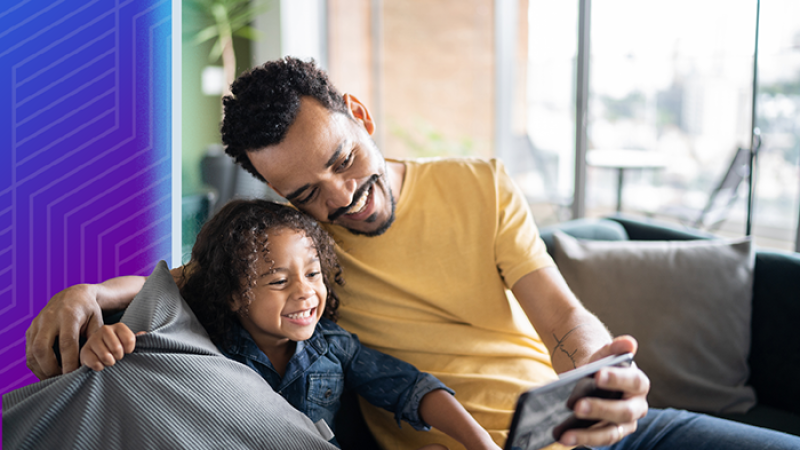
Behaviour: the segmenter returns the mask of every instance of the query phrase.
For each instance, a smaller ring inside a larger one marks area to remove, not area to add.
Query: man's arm
[[[26,361],[29,368],[39,379],[44,379],[76,370],[79,366],[79,336],[89,337],[103,325],[102,311],[113,312],[126,308],[141,289],[147,277],[131,276],[124,276],[111,279],[99,284],[81,284],[68,287],[51,298],[47,304],[33,320],[26,333]],[[183,276],[183,271],[181,266],[170,271],[180,287]],[[62,365],[60,368],[52,347],[58,336]]]
[[[585,309],[569,288],[558,270],[553,267],[547,267],[527,274],[512,287],[512,291],[546,346],[550,352],[554,369],[559,373],[570,370],[587,363],[595,352],[612,340],[611,335],[598,318]]]
[[[558,270],[552,266],[526,274],[512,287],[512,291],[550,352],[553,365],[556,371],[560,373],[612,354],[635,353],[637,348],[636,340],[629,336],[623,336],[613,339],[603,324],[583,306],[571,291]],[[601,446],[613,443],[636,430],[636,421],[646,415],[648,407],[646,397],[649,387],[649,381],[644,373],[634,366],[630,368],[609,368],[601,370],[595,377],[599,387],[624,392],[622,401],[586,398],[578,402],[575,407],[576,417],[602,420],[600,425],[589,429],[569,431],[562,436],[561,443],[567,445]]]

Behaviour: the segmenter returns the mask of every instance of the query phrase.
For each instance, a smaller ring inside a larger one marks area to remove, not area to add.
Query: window
[[[634,0],[605,0],[599,3],[530,1],[527,127],[531,155],[536,165],[514,175],[533,202],[570,203],[575,188],[576,90],[579,4],[591,4],[589,86],[586,125],[587,151],[625,150],[659,156],[663,164],[647,170],[624,170],[621,198],[617,200],[619,171],[592,165],[586,166],[586,216],[603,216],[615,211],[618,201],[623,212],[692,224],[726,171],[738,147],[750,148],[753,99],[753,71],[757,6],[755,1],[702,1],[638,2]],[[761,10],[756,124],[764,137],[757,164],[754,234],[758,245],[788,249],[794,248],[800,201],[800,22],[800,5],[790,0],[764,2]],[[739,186],[738,197],[719,228],[719,234],[743,235],[745,228],[747,197],[746,180]]]

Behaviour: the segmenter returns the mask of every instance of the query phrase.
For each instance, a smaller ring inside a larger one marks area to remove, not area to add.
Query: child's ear
[[[242,299],[240,293],[236,293],[232,294],[229,304],[230,310],[236,313],[237,313],[241,310],[242,304]]]

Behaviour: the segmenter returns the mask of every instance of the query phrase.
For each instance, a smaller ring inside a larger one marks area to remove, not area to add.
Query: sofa
[[[729,419],[800,435],[800,386],[797,382],[800,365],[800,337],[793,327],[800,323],[800,254],[755,249],[752,260],[751,292],[746,296],[753,309],[748,316],[749,336],[746,361],[748,376],[745,384],[755,392],[755,405],[742,412],[714,413]],[[711,234],[625,216],[614,216],[603,219],[585,219],[570,221],[540,230],[548,250],[559,264],[558,242],[565,241],[562,232],[586,242],[605,242],[607,249],[628,242],[714,242],[723,240]],[[82,391],[71,388],[67,390],[56,383],[72,383],[79,386],[90,385],[95,389],[103,387],[93,379],[109,375],[95,374],[85,368],[58,379],[35,384],[4,396],[4,426],[10,418],[8,407],[17,402],[22,409],[15,413],[22,422],[39,430],[38,438],[49,439],[63,434],[43,433],[44,428],[29,421],[30,417],[45,417],[57,424],[62,416],[77,420],[89,409],[83,408],[80,413],[62,409],[59,416],[41,410],[43,403],[36,400],[48,389],[58,396]],[[181,342],[186,341],[185,329],[194,330],[193,341],[204,342],[201,354],[218,362],[202,369],[190,368],[174,377],[178,380],[226,367],[236,371],[236,366],[217,354],[199,325],[192,326],[186,307],[176,312],[149,312],[143,317],[149,321],[159,320],[141,329],[162,330],[149,336],[154,346],[173,345],[163,337],[179,332]],[[354,395],[347,392],[342,400],[342,407],[336,418],[336,435],[343,449],[367,449],[378,448],[367,428]],[[165,287],[153,288],[154,293],[148,294],[146,289],[140,294],[148,299],[141,305],[176,305],[181,302],[165,266],[160,269],[164,283],[172,289],[171,295]],[[167,390],[178,398],[165,398],[161,403],[145,402],[144,406],[159,411],[168,407],[175,408],[188,402],[193,405],[207,405],[206,395],[197,396],[190,389]],[[148,365],[138,367],[136,358],[128,357],[117,368],[132,367],[138,380],[142,374],[163,374],[163,367],[149,365],[155,357],[180,357],[171,346],[169,351],[145,351],[144,360]],[[116,424],[128,429],[131,425],[121,418],[104,422],[104,428],[86,428],[67,426],[67,430],[97,433],[91,437],[77,436],[101,444],[101,437],[118,435],[107,430]],[[272,401],[253,406],[261,416],[302,422],[302,418],[285,411],[276,414],[272,409],[284,403]],[[230,383],[232,375],[203,377],[206,388],[220,390],[246,387],[241,382]],[[312,448],[310,443],[325,447],[310,424],[293,425],[307,442],[301,448]],[[265,425],[263,442],[268,442],[289,425]],[[131,409],[119,402],[120,387],[111,387],[110,393],[117,401],[115,411],[121,414]],[[28,428],[14,426],[15,433],[4,433],[4,441],[14,434],[21,439],[31,440]],[[107,323],[120,320],[144,320],[126,311],[127,318],[121,312],[105,318]],[[638,336],[640,347],[636,362],[651,343]],[[156,443],[175,436],[149,433]],[[253,378],[252,372],[239,370],[236,376]],[[134,394],[127,402],[143,407]],[[180,353],[187,353],[185,342],[180,343]],[[252,389],[270,391],[267,385]],[[155,302],[146,296],[166,299]],[[82,405],[65,399],[64,404]],[[208,383],[223,378],[225,383]],[[265,384],[261,379],[248,382]],[[157,278],[152,276],[147,282],[156,282]],[[151,431],[161,429],[157,426],[150,426]],[[185,323],[182,328],[174,327],[179,323]],[[94,400],[102,399],[102,391]],[[184,386],[182,381],[172,386]]]
[[[749,368],[749,378],[746,383],[755,390],[756,404],[746,412],[730,413],[718,413],[702,411],[737,421],[800,435],[800,349],[800,335],[796,328],[800,323],[800,254],[766,250],[756,248],[754,265],[752,289],[752,314],[750,324],[750,343],[747,364]],[[620,241],[681,241],[722,239],[717,236],[697,230],[630,216],[618,215],[602,219],[577,219],[541,229],[541,234],[552,256],[555,252],[555,234],[559,231],[583,240]],[[650,343],[640,341],[640,349]]]
[[[800,347],[800,334],[793,328],[800,325],[800,254],[756,249],[753,274],[751,334],[748,359],[749,375],[746,384],[753,387],[758,402],[746,412],[732,413],[711,413],[717,416],[749,424],[800,435]],[[676,241],[717,240],[719,236],[701,231],[646,219],[617,215],[601,219],[579,219],[541,228],[540,232],[550,254],[555,255],[555,234],[559,231],[583,240],[598,241]],[[337,435],[343,448],[364,449],[378,448],[360,414],[357,401],[352,394],[344,396],[342,408],[337,418]],[[649,343],[640,341],[640,350]]]

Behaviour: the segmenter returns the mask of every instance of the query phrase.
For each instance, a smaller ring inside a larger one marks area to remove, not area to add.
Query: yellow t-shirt
[[[403,161],[406,167],[404,184],[397,203],[395,223],[380,237],[355,236],[339,226],[325,225],[337,243],[336,250],[344,268],[345,286],[337,289],[341,299],[339,325],[357,335],[364,344],[408,362],[437,377],[456,392],[456,397],[501,447],[505,441],[516,400],[523,390],[558,378],[551,366],[548,352],[509,290],[522,276],[538,269],[553,265],[522,194],[512,182],[499,161],[467,158],[452,158],[421,161]],[[384,449],[417,448],[430,442],[440,442],[454,449],[463,447],[438,431],[418,432],[406,425],[399,429],[391,413],[362,402],[365,419]]]

